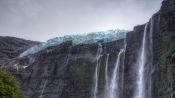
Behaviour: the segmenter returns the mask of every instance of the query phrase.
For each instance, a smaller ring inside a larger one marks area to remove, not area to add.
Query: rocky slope
[[[10,70],[17,78],[26,94],[33,98],[91,98],[92,96],[92,89],[94,86],[94,73],[96,65],[96,56],[98,47],[98,43],[94,44],[88,44],[72,45],[72,42],[65,42],[60,45],[56,46],[49,47],[43,50],[38,53],[33,55],[20,58],[16,58],[12,60],[6,64],[10,69]],[[161,8],[159,12],[153,15],[151,19],[148,23],[148,28],[149,32],[152,28],[153,34],[153,65],[150,71],[150,77],[152,77],[152,94],[153,98],[171,98],[175,97],[173,93],[175,90],[175,52],[175,0],[164,0]],[[120,76],[124,76],[124,79],[120,78],[123,84],[120,84],[120,98],[131,98],[131,96],[134,96],[134,92],[136,88],[136,82],[135,84],[136,76],[136,71],[137,67],[136,64],[139,48],[140,50],[145,25],[135,26],[134,30],[128,33],[126,40],[127,45],[125,55],[122,56],[125,66],[121,67],[121,74]],[[99,98],[102,98],[104,91],[104,86],[105,84],[104,73],[107,54],[109,54],[109,76],[111,76],[113,70],[115,65],[117,56],[120,49],[124,48],[124,39],[116,41],[102,44],[103,51],[102,54],[100,72],[99,80],[98,93]],[[123,67],[125,71],[122,71]]]
[[[39,42],[31,41],[17,38],[13,37],[0,37],[0,65],[4,65],[2,64],[4,63],[11,59],[18,57],[20,53],[21,53],[30,47],[35,45],[39,44]]]

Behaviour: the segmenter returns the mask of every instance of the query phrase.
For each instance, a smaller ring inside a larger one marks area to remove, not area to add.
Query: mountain
[[[68,41],[72,41],[72,42],[74,45],[81,44],[96,43],[100,41],[105,42],[111,42],[119,39],[123,39],[125,38],[128,31],[126,30],[121,30],[117,29],[115,30],[111,30],[98,32],[94,32],[86,34],[78,35],[66,35],[62,37],[57,37],[50,39],[46,42],[43,43],[30,48],[25,51],[20,55],[21,57],[34,54],[48,47],[53,46],[59,45],[64,42]]]
[[[0,62],[0,64],[3,64],[4,62],[8,62],[7,61],[17,57],[23,52],[27,49],[35,45],[37,45],[41,43],[39,42],[26,40],[13,37],[9,37],[8,36],[4,37],[0,37],[0,59],[1,57]]]
[[[152,71],[152,75],[151,75],[153,83],[152,84],[152,94],[153,98],[173,98],[174,94],[172,93],[175,91],[174,86],[175,88],[175,80],[174,82],[175,74],[175,68],[174,70],[175,60],[174,56],[175,52],[175,4],[175,0],[164,0],[162,3],[162,7],[161,7],[159,12],[153,15],[149,22],[148,23],[148,28],[153,30],[152,31],[153,35],[152,34],[153,40],[153,65],[151,69],[150,70]],[[134,94],[133,92],[135,88],[136,84],[134,82],[136,77],[132,74],[136,74],[136,66],[130,66],[135,64],[137,59],[138,55],[137,53],[139,48],[138,48],[141,44],[141,39],[143,35],[145,25],[140,25],[142,26],[136,26],[132,32],[128,33],[127,40],[126,58],[125,61],[125,72],[126,78],[124,79],[125,85],[124,91],[125,93],[124,98],[128,98]]]
[[[37,98],[41,96],[42,90],[44,90],[43,98],[45,97],[50,98],[55,98],[59,97],[68,98],[89,98],[91,95],[91,91],[92,87],[94,70],[96,65],[96,52],[98,47],[98,43],[90,44],[83,44],[74,46],[73,47],[72,42],[65,42],[60,45],[46,48],[38,53],[31,56],[27,57],[18,58],[18,59],[6,65],[11,65],[12,68],[10,68],[12,72],[17,78],[25,92],[33,98]],[[109,53],[111,53],[110,57],[111,67],[114,65],[117,54],[117,52],[125,46],[123,46],[124,40],[120,40],[109,43],[106,43],[102,44],[103,48],[103,52],[104,56],[101,58],[103,59],[101,64],[105,64],[106,55],[104,54]],[[16,63],[19,69],[18,71],[14,66]],[[27,67],[24,69],[25,66],[29,66]]]
[[[32,98],[117,98],[136,98],[140,97],[145,98],[174,98],[175,86],[175,80],[174,82],[175,74],[175,14],[175,0],[163,0],[160,10],[151,17],[150,21],[145,24],[141,25],[135,27],[133,31],[128,32],[126,38],[112,41],[110,42],[83,43],[75,45],[71,40],[66,41],[58,45],[50,46],[43,49],[33,54],[20,57],[15,57],[4,64],[16,78],[20,84],[25,93]]]

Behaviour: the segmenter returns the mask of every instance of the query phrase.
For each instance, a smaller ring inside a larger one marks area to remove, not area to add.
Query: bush
[[[17,83],[15,79],[7,70],[0,68],[0,98],[27,98],[22,91]]]

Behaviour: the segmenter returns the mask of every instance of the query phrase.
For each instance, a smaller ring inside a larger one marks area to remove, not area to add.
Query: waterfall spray
[[[119,96],[119,92],[118,94],[119,88],[119,75],[118,77],[119,72],[118,74],[119,70],[120,61],[123,51],[124,53],[124,49],[121,49],[118,55],[116,63],[112,76],[110,87],[109,98],[118,98]]]
[[[105,96],[108,96],[109,85],[108,72],[108,63],[109,59],[109,55],[108,53],[106,59],[105,72]]]
[[[150,30],[149,28],[148,30],[149,23],[146,24],[145,27],[143,36],[141,49],[140,52],[138,59],[138,68],[137,75],[138,73],[137,82],[137,88],[135,92],[135,98],[152,98],[152,76],[151,78],[152,74],[152,70],[153,70],[152,66],[153,54],[152,52],[153,42],[152,38],[154,23],[153,19],[151,17],[150,24]],[[149,30],[149,32],[147,31]]]
[[[152,80],[153,66],[152,68],[153,62],[153,37],[152,39],[153,35],[154,25],[154,20],[152,17],[150,22],[151,22],[150,28],[149,39],[149,54],[150,52],[149,63],[150,61],[149,65],[148,76],[149,74],[148,78],[149,76],[148,81],[148,86],[149,84],[148,91],[148,98],[152,98]]]
[[[100,67],[102,54],[102,47],[101,43],[99,43],[96,57],[97,61],[95,72],[94,77],[95,84],[93,94],[93,98],[97,98],[98,88],[98,80]]]
[[[145,67],[145,63],[146,59],[145,60],[146,54],[145,55],[146,40],[146,35],[148,27],[148,22],[145,27],[143,37],[142,44],[139,57],[138,60],[139,58],[138,65],[139,66],[138,69],[137,75],[138,73],[137,82],[137,88],[135,98],[145,98],[145,81],[144,74],[145,76],[144,72],[145,68],[143,67]]]
[[[43,98],[43,94],[48,80],[45,80],[42,91],[41,90],[41,94],[39,98]]]
[[[123,60],[122,65],[122,74],[121,72],[122,76],[121,81],[121,85],[122,91],[121,89],[122,93],[122,97],[124,93],[124,91],[123,93],[124,83],[124,74],[125,70],[124,72],[125,66],[125,59],[126,51],[125,53],[127,44],[126,42],[126,38],[124,41],[124,53],[123,58],[122,62]]]

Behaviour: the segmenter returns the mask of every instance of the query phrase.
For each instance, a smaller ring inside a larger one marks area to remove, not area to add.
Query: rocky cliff
[[[74,46],[71,42],[65,42],[58,46],[48,47],[50,48],[45,49],[34,55],[17,59],[7,64],[7,65],[11,65],[11,71],[17,78],[19,80],[22,87],[25,92],[32,98],[37,98],[42,96],[44,98],[89,98],[92,96],[92,92],[95,68],[96,66],[96,56],[98,44],[83,44]],[[104,86],[104,68],[107,54],[110,54],[109,59],[111,70],[115,64],[116,58],[117,58],[117,54],[120,49],[124,47],[124,40],[113,41],[115,42],[106,43],[102,44],[103,51],[102,58],[100,73],[100,80],[99,87],[100,91],[98,91],[102,94]],[[14,67],[15,63],[20,69],[16,70]],[[25,68],[24,67],[24,66],[29,66]],[[43,89],[44,93],[42,94]]]
[[[94,76],[95,68],[97,64],[97,60],[96,56],[98,48],[98,43],[90,44],[85,44],[73,45],[71,41],[69,41],[56,46],[49,47],[33,55],[23,57],[19,58],[19,57],[13,59],[6,63],[10,70],[15,76],[20,83],[24,91],[32,98],[90,98],[94,95],[92,95],[94,84]],[[164,0],[161,9],[155,14],[152,17],[148,23],[148,30],[152,31],[153,45],[153,63],[149,71],[149,77],[151,77],[152,83],[151,82],[152,92],[152,98],[171,98],[175,97],[173,94],[175,90],[175,53],[175,0]],[[99,73],[98,92],[97,96],[100,98],[103,98],[104,94],[105,84],[105,66],[108,53],[109,55],[109,77],[111,77],[112,72],[116,63],[117,56],[120,50],[125,47],[125,40],[126,40],[126,46],[125,55],[123,54],[121,61],[124,61],[122,65],[124,65],[119,67],[121,74],[119,80],[122,83],[119,85],[120,91],[120,98],[130,98],[134,96],[134,92],[136,88],[136,83],[135,81],[137,76],[136,72],[137,66],[136,65],[139,53],[138,52],[141,46],[145,25],[141,25],[135,27],[133,31],[129,32],[126,38],[119,40],[107,43],[102,43],[102,50],[101,65]]]
[[[7,61],[17,57],[24,51],[29,48],[40,43],[40,42],[26,40],[13,37],[0,37],[0,65],[3,65],[3,63],[7,62]]]
[[[154,71],[153,76],[154,84],[153,84],[155,89],[154,90],[154,96],[158,98],[174,98],[175,96],[174,91],[175,93],[175,80],[174,82],[175,76],[175,35],[175,0],[165,0],[164,2],[163,0],[162,6],[159,12],[153,17],[155,22],[154,23],[154,40],[153,38],[154,44],[153,50],[154,56],[154,62],[153,60],[154,67]]]
[[[175,62],[174,54],[175,52],[175,4],[175,0],[165,0],[162,2],[162,6],[158,13],[154,14],[148,23],[148,30],[152,29],[153,47],[153,65],[151,69],[151,75],[153,83],[152,82],[152,87],[153,89],[152,94],[153,98],[174,98],[174,90],[175,84],[174,80],[175,76],[174,77],[175,68],[174,70]],[[124,93],[124,98],[130,98],[130,96],[134,96],[134,92],[133,92],[136,86],[135,79],[136,79],[135,74],[136,76],[136,60],[138,56],[138,52],[141,45],[141,39],[143,35],[145,25],[140,25],[142,26],[136,26],[132,32],[128,33],[127,40],[126,58],[125,61],[125,75],[124,82],[125,86],[124,89],[125,95]]]

